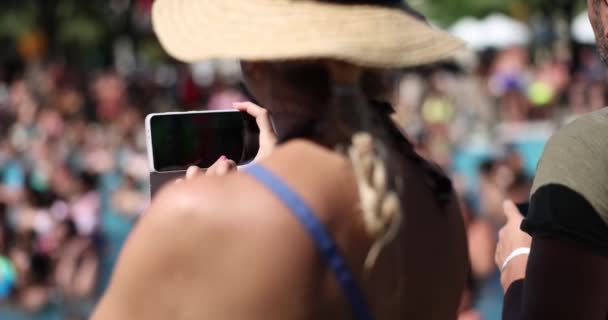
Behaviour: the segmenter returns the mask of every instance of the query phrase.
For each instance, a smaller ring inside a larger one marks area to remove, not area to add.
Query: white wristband
[[[515,258],[522,255],[529,255],[530,253],[530,248],[528,247],[520,247],[511,252],[511,253],[505,260],[501,268],[501,271],[503,271],[510,262]]]

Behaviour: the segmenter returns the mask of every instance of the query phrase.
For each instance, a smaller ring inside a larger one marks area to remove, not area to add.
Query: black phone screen
[[[254,118],[245,113],[236,111],[227,111],[226,112],[200,113],[160,114],[150,118],[150,130],[151,146],[155,170],[160,172],[167,171],[184,170],[193,164],[202,168],[208,168],[222,155],[236,162],[240,165],[251,161],[257,152],[258,148],[258,128]]]

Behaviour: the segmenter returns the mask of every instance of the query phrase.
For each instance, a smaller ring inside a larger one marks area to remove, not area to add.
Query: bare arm
[[[504,302],[503,319],[508,320],[537,319],[571,319],[604,320],[608,319],[608,257],[597,255],[591,250],[567,241],[556,238],[544,238],[534,237],[532,244],[532,249],[527,264],[516,263],[508,267],[515,270],[507,270],[503,276],[503,283],[507,289]],[[525,272],[525,280],[521,277]]]
[[[144,319],[148,320],[255,319],[271,320],[300,318],[304,312],[313,312],[310,307],[317,297],[318,265],[314,248],[295,220],[283,211],[282,206],[273,200],[272,195],[259,192],[257,184],[238,175],[229,177],[204,177],[172,185],[162,191],[132,233],[120,257],[109,287],[94,314],[93,320],[117,320]]]
[[[199,217],[190,212],[193,200],[185,195],[183,186],[172,186],[171,190],[164,190],[140,221],[130,236],[121,254],[108,289],[94,312],[92,320],[111,319],[191,319],[181,313],[189,311],[180,307],[180,300],[189,298],[183,291],[201,293],[201,289],[190,289],[194,284],[198,283],[209,273],[216,260],[211,258],[214,252],[208,237],[213,237],[213,233],[200,229],[207,224],[201,224],[199,219],[205,219],[203,207]],[[200,265],[203,260],[207,260],[206,266]],[[190,256],[186,254],[197,252]]]

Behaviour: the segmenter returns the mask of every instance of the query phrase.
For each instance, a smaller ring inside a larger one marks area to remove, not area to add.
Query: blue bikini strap
[[[310,207],[306,204],[300,196],[278,177],[264,167],[253,163],[244,170],[251,175],[259,182],[272,192],[285,204],[304,227],[314,241],[317,249],[329,267],[334,273],[341,288],[349,303],[351,304],[355,318],[359,320],[372,320],[372,316],[362,291],[357,284],[352,272],[332,237]]]

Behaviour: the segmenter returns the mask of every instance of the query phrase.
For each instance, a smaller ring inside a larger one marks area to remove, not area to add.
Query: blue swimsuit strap
[[[275,194],[291,211],[305,228],[313,239],[316,247],[324,259],[328,266],[334,273],[343,292],[352,307],[355,318],[359,320],[371,320],[373,319],[363,294],[356,281],[345,259],[331,236],[324,226],[319,220],[310,207],[304,202],[302,198],[278,177],[265,168],[256,164],[247,167],[245,171],[251,175],[259,182]]]

